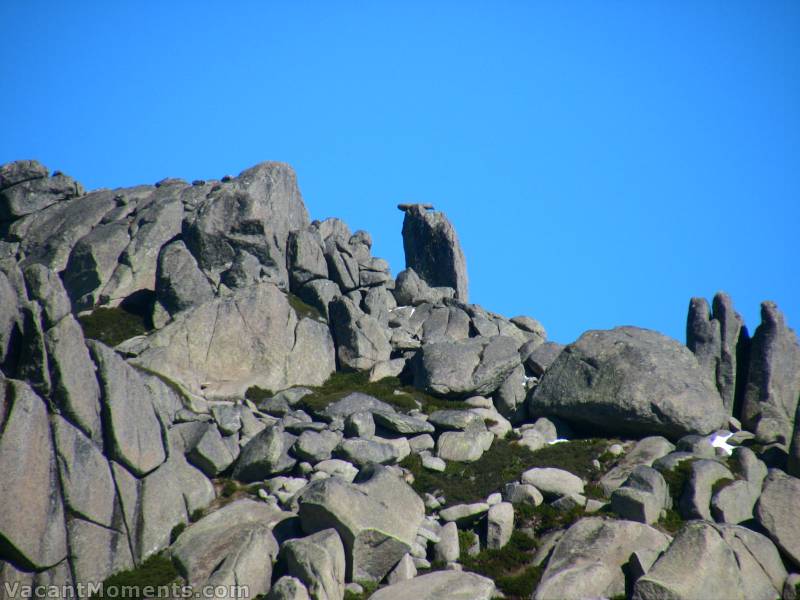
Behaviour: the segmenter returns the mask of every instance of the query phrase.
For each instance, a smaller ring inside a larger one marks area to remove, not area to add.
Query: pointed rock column
[[[465,303],[468,299],[468,282],[465,258],[454,228],[444,213],[429,211],[432,205],[412,204],[402,204],[397,207],[405,213],[402,231],[406,263],[406,267],[413,269],[425,282],[434,287],[449,287],[455,289],[455,298]]]

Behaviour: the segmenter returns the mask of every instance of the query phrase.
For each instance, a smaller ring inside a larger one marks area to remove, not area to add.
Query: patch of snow
[[[560,443],[567,442],[570,440],[563,438],[558,438],[548,443],[551,445],[557,444]]]
[[[731,455],[733,451],[734,447],[726,442],[733,434],[728,431],[719,431],[711,436],[711,443],[713,447],[717,448],[721,448],[725,451],[727,455]]]

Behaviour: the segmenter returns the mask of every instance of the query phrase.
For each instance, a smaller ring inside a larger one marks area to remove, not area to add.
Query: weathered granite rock
[[[214,289],[199,267],[196,260],[181,240],[177,240],[164,246],[159,253],[157,267],[155,283],[155,291],[159,302],[171,315],[179,312],[208,301],[214,298]]]
[[[752,339],[747,387],[742,413],[742,423],[745,428],[755,433],[758,440],[764,443],[775,442],[788,445],[792,438],[794,419],[800,396],[800,346],[795,332],[786,325],[783,314],[773,302],[764,302],[761,306],[761,322]]]
[[[714,484],[723,479],[733,480],[733,474],[722,464],[713,460],[701,459],[691,463],[691,473],[680,500],[679,506],[682,516],[687,519],[703,519],[709,521],[713,520],[711,515],[710,504]]]
[[[283,576],[275,582],[265,600],[310,600],[307,589],[300,580],[294,577],[287,576]]]
[[[238,456],[234,454],[230,447],[224,440],[218,429],[213,425],[199,424],[202,432],[194,443],[187,449],[186,456],[189,462],[209,477],[215,477],[228,468]]]
[[[443,396],[464,397],[474,395],[491,395],[519,364],[518,343],[512,338],[501,336],[488,338],[472,338],[455,342],[442,342],[425,344],[412,362],[414,373],[414,385],[428,392]]]
[[[303,529],[309,534],[333,527],[337,531],[343,542],[347,559],[348,579],[380,581],[412,547],[418,528],[424,517],[424,506],[422,501],[406,483],[384,468],[375,466],[363,469],[357,484],[349,484],[335,478],[312,482],[299,497],[299,513]]]
[[[287,453],[297,439],[277,425],[266,428],[250,440],[242,449],[233,471],[233,477],[241,481],[248,482],[263,480],[270,476],[286,472],[292,469],[297,461]]]
[[[464,431],[448,431],[441,434],[437,441],[437,456],[444,460],[462,462],[474,462],[481,458],[484,452],[488,450],[494,438],[493,434],[485,430],[476,429]]]
[[[580,477],[562,469],[552,468],[549,467],[545,468],[533,468],[528,470],[523,473],[521,478],[523,483],[533,485],[537,489],[547,498],[555,498],[566,495],[575,494],[583,494],[584,490],[584,484]]]
[[[260,283],[237,291],[229,296],[215,299],[176,316],[173,322],[147,337],[145,350],[134,359],[135,363],[184,385],[194,394],[220,398],[243,397],[248,387],[257,386],[266,389],[282,389],[302,384],[321,385],[335,369],[333,344],[327,325],[308,318],[298,319],[285,294],[272,284]]]
[[[710,598],[719,596],[720,582],[724,582],[726,597],[744,599],[758,598],[763,599],[777,597],[779,588],[774,588],[767,574],[742,539],[735,538],[738,530],[744,537],[752,533],[740,527],[726,526],[728,535],[720,534],[724,530],[704,521],[691,521],[676,536],[665,553],[657,560],[649,571],[637,581],[634,587],[633,598],[637,600],[647,600],[666,597],[679,599]],[[747,538],[752,546],[757,543],[753,537]]]
[[[74,574],[74,581],[86,585],[104,581],[113,573],[134,568],[134,563],[127,535],[118,529],[101,526],[95,523],[71,516],[67,522],[67,529],[69,542],[70,560]]]
[[[344,594],[346,561],[344,548],[341,540],[335,529],[325,529],[307,537],[289,540],[281,547],[281,554],[286,562],[288,574],[295,577],[304,583],[311,597],[316,600],[342,600]]]
[[[582,518],[567,530],[557,543],[533,597],[536,600],[576,600],[595,597],[613,597],[625,594],[625,578],[623,567],[628,561],[632,553],[642,550],[665,550],[671,541],[668,536],[645,524],[621,520],[606,520],[596,517]]]
[[[116,490],[108,461],[97,446],[78,429],[60,416],[54,415],[51,419],[55,443],[56,454],[65,504],[72,514],[111,529],[114,524]]]
[[[61,562],[67,555],[67,541],[64,512],[58,479],[58,471],[45,404],[26,383],[0,378],[0,471],[2,478],[0,489],[0,540],[4,557],[9,558],[23,568],[45,569]]]
[[[439,571],[423,575],[382,588],[371,596],[371,600],[408,600],[412,598],[416,600],[489,600],[494,597],[495,589],[494,581],[470,572],[448,571]]]
[[[578,341],[566,347],[547,371],[529,399],[529,412],[533,415],[554,415],[588,426],[615,433],[660,434],[676,439],[688,433],[708,433],[722,427],[727,418],[719,395],[707,371],[701,368],[691,351],[677,342],[656,332],[632,327],[620,327],[609,331],[590,331],[583,334]]]
[[[45,332],[44,341],[47,350],[53,390],[52,398],[58,409],[96,442],[102,443],[100,392],[94,365],[89,355],[81,327],[71,315],[67,315],[55,325]]]
[[[110,445],[106,450],[111,458],[117,460],[129,468],[135,475],[143,476],[157,468],[167,458],[162,439],[162,428],[150,392],[135,369],[129,365],[111,349],[101,343],[94,341],[87,341],[88,345],[97,368],[102,387],[102,408],[104,416],[105,429]]]
[[[5,164],[0,167],[4,172],[0,176],[0,221],[12,221],[29,214],[34,213],[60,201],[82,195],[84,191],[80,183],[63,174],[55,174],[49,178],[47,168],[37,161],[24,160]]]
[[[540,343],[539,340],[531,340],[524,345],[520,350],[521,359],[525,367],[530,371],[533,376],[541,378],[545,372],[555,360],[564,348],[564,345],[553,342]]]
[[[290,282],[293,291],[313,280],[320,279],[328,279],[328,269],[320,236],[310,231],[295,231],[290,233],[288,240],[288,259]]]
[[[338,361],[342,368],[349,370],[369,370],[377,363],[389,360],[391,352],[388,329],[382,326],[376,318],[365,313],[348,298],[343,296],[332,300],[329,306],[329,313],[336,344]]]
[[[609,471],[601,478],[600,484],[607,496],[624,483],[636,467],[640,465],[649,466],[653,465],[656,460],[668,454],[674,450],[675,446],[666,439],[659,436],[652,436],[641,440]]]
[[[514,529],[514,510],[513,505],[509,502],[501,502],[490,507],[487,517],[486,547],[489,549],[499,549],[504,547],[509,541]]]
[[[454,228],[445,215],[440,212],[429,212],[421,205],[409,205],[404,209],[405,215],[402,229],[406,266],[412,269],[432,287],[449,287],[455,289],[455,298],[465,303],[468,301],[468,283],[466,262]]]
[[[283,518],[283,514],[264,503],[244,499],[236,501],[205,517],[182,532],[171,548],[171,554],[179,571],[190,585],[198,586],[209,585],[236,585],[249,587],[249,593],[254,595],[263,594],[269,591],[273,563],[278,553],[278,545],[270,527]]]
[[[653,468],[641,465],[636,467],[623,485],[614,491],[611,497],[611,509],[625,519],[640,522],[650,525],[656,522],[660,517],[661,511],[669,507],[670,500],[669,489],[662,475]]]
[[[796,500],[800,495],[800,479],[789,476],[776,469],[770,471],[763,485],[763,490],[756,506],[755,516],[771,538],[790,560],[796,568],[800,567],[800,515],[796,508]]]

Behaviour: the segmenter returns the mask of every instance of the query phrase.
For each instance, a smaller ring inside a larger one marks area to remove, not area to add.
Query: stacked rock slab
[[[454,228],[443,213],[430,211],[425,205],[417,204],[399,205],[400,210],[404,211],[405,215],[402,232],[405,254],[406,266],[412,269],[432,287],[449,287],[455,289],[455,298],[463,302],[468,301],[468,282],[465,258]]]

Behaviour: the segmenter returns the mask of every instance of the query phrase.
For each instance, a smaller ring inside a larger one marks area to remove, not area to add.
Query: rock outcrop
[[[800,527],[795,503],[800,491],[800,346],[777,308],[768,302],[752,343],[728,296],[691,301],[686,347],[654,332],[630,327],[588,332],[568,347],[547,341],[544,327],[529,315],[507,318],[467,302],[466,264],[451,223],[425,205],[402,205],[407,268],[393,281],[387,262],[372,255],[372,237],[334,218],[310,222],[291,167],[267,162],[218,181],[163,180],[154,185],[86,192],[79,183],[32,160],[0,167],[0,587],[3,597],[33,595],[32,586],[95,585],[122,571],[134,581],[155,569],[178,586],[246,586],[249,595],[275,600],[343,599],[348,592],[377,599],[479,600],[493,598],[711,598],[724,580],[726,598],[792,598],[800,567]]]
[[[400,205],[405,214],[402,233],[407,268],[411,268],[426,282],[433,287],[448,287],[455,290],[455,298],[466,303],[468,299],[468,283],[466,261],[454,229],[444,213],[429,211],[423,204]]]
[[[659,434],[676,439],[688,433],[709,433],[722,427],[726,420],[722,402],[707,371],[701,368],[690,351],[675,341],[656,332],[632,327],[621,327],[610,331],[591,331],[582,335],[578,341],[566,347],[547,371],[529,399],[528,409],[533,416],[556,416],[596,429],[636,435]]]

